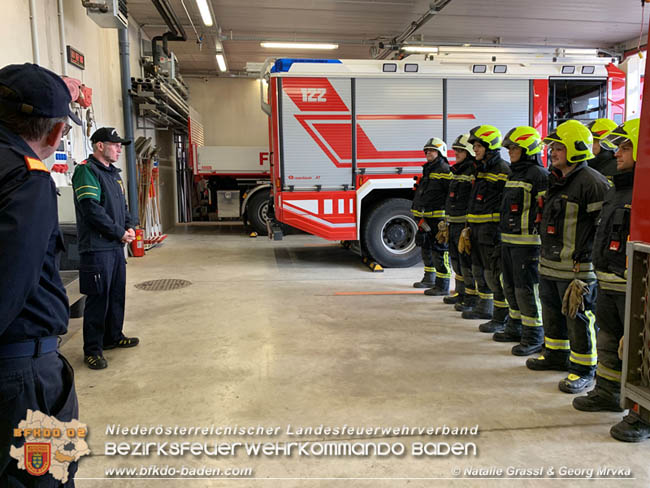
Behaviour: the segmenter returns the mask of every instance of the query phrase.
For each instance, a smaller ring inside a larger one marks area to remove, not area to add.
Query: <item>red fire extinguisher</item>
[[[144,242],[144,233],[142,229],[139,228],[135,230],[136,238],[131,242],[132,252],[134,257],[142,257],[145,255]]]

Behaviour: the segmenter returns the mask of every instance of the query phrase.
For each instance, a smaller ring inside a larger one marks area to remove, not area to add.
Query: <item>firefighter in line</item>
[[[593,140],[592,150],[594,157],[588,161],[589,166],[598,171],[609,180],[610,184],[613,182],[613,177],[617,172],[617,160],[614,154],[616,146],[605,137],[609,132],[618,126],[615,122],[606,118],[599,118],[589,123],[587,127],[592,134]]]
[[[518,342],[511,350],[513,355],[524,356],[541,352],[543,345],[543,332],[539,299],[539,257],[541,241],[535,223],[538,211],[537,199],[544,195],[547,187],[549,174],[542,164],[541,153],[543,145],[539,132],[531,126],[521,126],[511,129],[505,137],[502,144],[509,152],[512,173],[505,185],[500,217],[500,228],[502,243],[503,288],[510,308],[505,330],[494,334],[493,339],[499,342]]]
[[[416,187],[411,210],[412,214],[420,219],[416,242],[421,248],[424,270],[424,275],[422,280],[413,284],[414,288],[431,288],[434,295],[446,295],[449,291],[449,281],[451,273],[447,245],[439,243],[435,238],[438,228],[438,223],[445,220],[445,201],[451,179],[451,174],[447,158],[447,147],[445,142],[441,139],[434,137],[426,142],[423,149],[427,161],[422,168],[422,175]]]
[[[616,155],[618,173],[613,176],[613,187],[606,193],[594,242],[593,260],[598,280],[598,289],[596,309],[596,323],[599,328],[597,340],[598,363],[596,370],[596,386],[584,396],[574,398],[573,405],[577,410],[593,412],[598,411],[621,412],[620,398],[622,362],[618,355],[619,343],[623,337],[624,331],[627,270],[626,246],[630,231],[630,221],[635,164],[637,159],[639,128],[639,119],[633,119],[612,130],[601,142],[607,147],[614,145],[619,146]],[[629,442],[639,442],[650,438],[650,425],[632,410],[622,421],[611,429],[611,436],[618,440]]]
[[[569,120],[559,125],[554,132],[545,138],[544,142],[550,145],[552,168],[547,192],[543,200],[541,222],[540,293],[545,341],[545,349],[540,357],[527,359],[526,365],[529,369],[568,371],[568,376],[559,382],[559,390],[568,393],[578,393],[592,386],[596,364],[596,334],[593,310],[596,292],[596,277],[591,257],[596,223],[609,184],[606,178],[588,166],[587,161],[594,156],[591,151],[593,139],[590,130],[576,120]]]
[[[452,179],[445,203],[446,221],[449,226],[449,252],[453,269],[455,274],[456,288],[453,294],[444,298],[443,302],[447,304],[457,304],[461,311],[470,309],[476,302],[478,296],[474,285],[471,258],[467,252],[459,252],[458,246],[463,229],[467,226],[467,209],[475,173],[476,164],[473,146],[469,142],[469,134],[460,134],[452,144],[455,155],[456,163],[451,167]]]
[[[468,206],[468,221],[470,225],[471,239],[472,272],[478,291],[479,299],[475,307],[462,313],[464,319],[489,319],[489,321],[480,325],[479,331],[489,333],[504,331],[508,308],[500,280],[501,270],[501,257],[499,223],[501,203],[505,184],[511,172],[509,164],[500,157],[501,131],[492,125],[481,125],[471,129],[469,141],[473,146],[477,163],[477,171]]]

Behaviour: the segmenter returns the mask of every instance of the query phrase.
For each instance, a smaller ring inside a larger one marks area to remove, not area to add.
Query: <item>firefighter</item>
[[[505,185],[500,216],[500,228],[502,243],[503,288],[510,308],[505,330],[494,334],[493,339],[499,342],[519,342],[512,349],[512,354],[522,356],[540,352],[543,345],[543,332],[539,299],[539,257],[541,241],[535,225],[538,210],[537,201],[545,192],[548,184],[548,172],[543,166],[541,159],[542,142],[539,132],[531,126],[521,126],[511,129],[505,137],[502,144],[509,152],[512,173]]]
[[[467,208],[475,174],[475,155],[473,147],[469,142],[469,134],[460,134],[452,145],[455,155],[455,164],[451,166],[452,180],[450,184],[445,206],[446,220],[449,225],[449,252],[455,276],[456,286],[454,294],[444,298],[443,302],[449,304],[458,304],[461,310],[470,309],[476,302],[478,296],[475,289],[471,266],[471,256],[466,252],[459,252],[458,246],[463,229],[467,226]]]
[[[421,248],[424,270],[424,276],[422,280],[413,284],[415,288],[431,288],[434,295],[446,295],[449,290],[449,281],[451,274],[447,245],[439,243],[435,237],[438,229],[438,223],[445,220],[445,201],[451,179],[451,174],[447,158],[447,147],[445,142],[441,139],[435,137],[428,140],[423,149],[427,160],[422,169],[423,174],[416,188],[411,211],[414,216],[420,218],[417,241]]]
[[[598,280],[598,289],[596,309],[596,323],[599,328],[597,343],[598,362],[596,370],[596,383],[594,389],[588,392],[586,396],[577,397],[573,401],[574,408],[583,411],[608,411],[621,412],[620,401],[620,387],[622,362],[618,355],[619,343],[623,337],[624,329],[627,269],[626,246],[630,231],[630,219],[635,166],[637,155],[639,128],[639,119],[633,119],[612,130],[601,143],[608,147],[612,145],[619,146],[616,153],[617,173],[613,177],[613,187],[606,193],[594,242],[593,260]],[[614,438],[624,441],[638,441],[650,438],[650,425],[642,421],[635,412],[631,412],[628,418],[612,428],[611,433]]]
[[[589,123],[587,127],[592,134],[593,140],[592,150],[594,157],[588,161],[589,166],[603,174],[612,184],[613,178],[617,171],[617,161],[614,155],[615,145],[606,138],[607,134],[618,126],[615,122],[606,118],[599,118]]]
[[[508,308],[500,281],[501,267],[501,258],[499,226],[501,202],[505,184],[511,172],[509,164],[500,157],[501,131],[492,125],[481,125],[471,129],[469,141],[473,146],[477,163],[477,172],[470,196],[468,208],[468,221],[470,225],[471,239],[472,270],[479,297],[478,302],[472,310],[462,312],[462,317],[466,319],[489,319],[489,321],[480,325],[479,330],[488,333],[504,331]]]
[[[543,140],[551,146],[552,168],[547,192],[543,200],[541,222],[540,293],[545,341],[545,349],[540,357],[527,359],[527,368],[534,370],[553,370],[568,371],[568,376],[559,382],[559,390],[568,393],[579,393],[592,385],[596,363],[595,318],[593,314],[596,275],[591,260],[592,246],[596,222],[608,184],[606,178],[586,164],[593,155],[591,150],[593,139],[590,130],[576,120],[569,120],[559,125],[554,132]]]

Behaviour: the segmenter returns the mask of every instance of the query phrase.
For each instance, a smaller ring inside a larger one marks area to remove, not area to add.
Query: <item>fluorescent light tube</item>
[[[422,53],[438,53],[438,47],[430,46],[420,46],[404,45],[403,47],[402,45],[402,50],[409,52]]]
[[[315,43],[293,42],[280,42],[266,41],[260,43],[261,47],[265,48],[288,49],[306,49],[329,50],[338,49],[338,44],[326,43]]]
[[[227,67],[225,57],[222,53],[216,53],[216,58],[219,70],[223,72],[227,71]]]
[[[209,0],[195,0],[204,24],[207,28],[213,25],[213,21],[207,1]]]

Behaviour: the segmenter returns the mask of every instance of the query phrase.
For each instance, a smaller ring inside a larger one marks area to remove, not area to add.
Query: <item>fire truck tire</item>
[[[370,210],[363,229],[362,238],[362,248],[365,248],[372,259],[383,267],[410,267],[421,261],[421,254],[419,249],[415,244],[415,236],[417,232],[417,223],[412,217],[410,211],[412,202],[408,199],[392,198],[382,202]]]
[[[261,235],[266,235],[267,231],[266,223],[270,194],[268,190],[260,190],[251,197],[246,206],[246,210],[247,218],[254,230]]]

